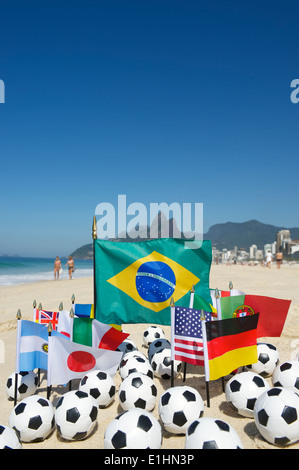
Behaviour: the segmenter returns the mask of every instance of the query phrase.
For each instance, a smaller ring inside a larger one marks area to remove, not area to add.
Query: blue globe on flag
[[[159,302],[163,302],[171,298],[176,286],[176,279],[173,271],[166,263],[159,261],[150,261],[142,264],[139,268],[136,274],[136,286],[138,293],[143,300],[154,303]]]

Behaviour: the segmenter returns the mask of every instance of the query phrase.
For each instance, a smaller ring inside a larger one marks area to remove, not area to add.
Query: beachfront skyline
[[[91,226],[96,207],[101,202],[117,203],[118,194],[126,194],[128,204],[138,202],[148,205],[152,202],[203,203],[204,233],[212,225],[229,221],[242,222],[253,219],[276,226],[295,227],[299,224],[298,144],[299,104],[291,101],[291,81],[299,79],[298,60],[298,3],[277,1],[253,2],[249,5],[234,1],[113,1],[27,1],[14,0],[1,5],[0,78],[5,86],[5,102],[0,104],[1,206],[0,254],[27,256],[65,256],[91,240]]]

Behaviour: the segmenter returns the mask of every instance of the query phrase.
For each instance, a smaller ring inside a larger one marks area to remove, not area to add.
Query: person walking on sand
[[[276,259],[277,269],[280,269],[280,267],[282,263],[283,258],[283,254],[280,250],[276,255]]]
[[[74,261],[72,257],[73,256],[69,256],[69,258],[66,264],[66,267],[68,264],[69,278],[72,279],[72,273],[73,273],[75,269],[74,265]]]
[[[272,258],[272,252],[271,254],[270,250],[268,250],[266,256],[266,264],[268,268],[271,268]]]
[[[59,274],[61,267],[61,262],[58,256],[56,256],[56,258],[54,262],[54,279],[57,280],[59,279]]]

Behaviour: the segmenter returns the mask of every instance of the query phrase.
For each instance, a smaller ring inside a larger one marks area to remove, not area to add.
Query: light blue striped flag
[[[48,368],[48,333],[47,328],[45,325],[26,320],[18,320],[16,362],[16,372],[25,371],[30,371],[39,368],[45,370]],[[59,336],[65,338],[65,336],[54,330],[50,333],[54,336]]]

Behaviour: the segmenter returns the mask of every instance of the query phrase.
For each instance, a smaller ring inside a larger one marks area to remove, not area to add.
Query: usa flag
[[[172,329],[173,333],[172,342],[172,353],[173,359],[195,365],[204,366],[203,340],[202,335],[202,328],[201,311],[190,308],[180,307],[175,307],[172,317]],[[205,312],[205,321],[211,321],[212,317],[211,312]]]

